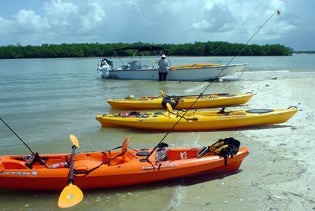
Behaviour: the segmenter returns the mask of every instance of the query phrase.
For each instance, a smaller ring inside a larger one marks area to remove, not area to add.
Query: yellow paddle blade
[[[161,95],[164,99],[165,95],[165,94],[163,90],[160,90]]]
[[[70,137],[70,139],[75,147],[78,148],[79,148],[79,142],[77,138],[75,138],[77,137],[71,134]]]
[[[58,206],[61,208],[67,208],[75,205],[79,203],[83,200],[83,194],[81,190],[81,189],[71,183],[65,187],[62,191],[59,197],[58,202]]]
[[[166,103],[167,110],[171,113],[173,112],[173,110],[172,106],[168,103]]]

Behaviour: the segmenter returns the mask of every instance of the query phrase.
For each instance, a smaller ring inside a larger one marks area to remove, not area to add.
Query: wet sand
[[[314,78],[293,78],[289,79],[274,79],[258,81],[238,81],[239,86],[245,91],[251,91],[256,94],[248,103],[247,108],[285,108],[291,106],[297,106],[300,111],[287,122],[279,125],[242,130],[223,132],[214,132],[213,134],[218,136],[225,137],[231,135],[240,140],[243,146],[248,146],[250,153],[242,164],[239,172],[222,178],[215,178],[206,182],[196,184],[185,187],[187,188],[181,196],[175,197],[174,202],[169,209],[182,210],[315,210],[315,163],[313,157],[315,153],[313,136],[315,131],[314,111],[315,109],[315,95],[312,91],[315,86]],[[207,137],[207,134],[203,134],[203,139]]]

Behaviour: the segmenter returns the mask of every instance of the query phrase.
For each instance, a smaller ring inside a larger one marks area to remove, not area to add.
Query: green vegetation
[[[122,43],[108,44],[101,44],[97,43],[89,44],[44,44],[40,46],[33,46],[29,45],[25,46],[19,45],[0,46],[0,59],[19,58],[51,58],[74,57],[98,57],[113,56],[113,50],[119,48],[134,45],[152,45],[152,44],[137,42],[139,43],[127,44]],[[199,42],[183,44],[157,44],[165,48],[167,55],[182,56],[236,56],[240,53],[240,56],[285,56],[292,55],[293,49],[278,44],[268,45],[256,45],[234,44],[226,42]]]

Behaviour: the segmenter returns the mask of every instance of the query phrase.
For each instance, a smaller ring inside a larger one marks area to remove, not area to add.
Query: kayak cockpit
[[[48,168],[52,169],[57,168],[69,168],[69,159],[67,155],[60,155],[56,154],[56,155],[45,156],[45,155],[41,156],[39,161],[38,159],[31,160],[32,155],[24,156],[18,155],[20,156],[5,156],[0,159],[0,168],[8,170],[9,169],[13,170],[16,169],[37,169]]]
[[[28,169],[28,167],[26,166],[24,161],[23,160],[15,159],[5,159],[9,157],[7,157],[5,158],[0,158],[0,168],[3,169]]]

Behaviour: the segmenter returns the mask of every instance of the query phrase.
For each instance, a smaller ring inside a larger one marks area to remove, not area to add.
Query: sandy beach
[[[246,184],[247,188],[251,191],[248,198],[253,205],[264,210],[315,210],[315,190],[314,186],[315,176],[315,166],[312,157],[315,153],[313,139],[315,128],[314,120],[315,100],[314,95],[311,91],[315,87],[314,78],[302,78],[300,79],[290,79],[270,80],[246,84],[249,87],[256,93],[255,100],[254,98],[250,105],[263,107],[268,105],[284,107],[289,106],[297,106],[299,111],[295,116],[282,126],[264,130],[247,131],[242,133],[246,138],[245,144],[249,146],[251,150],[251,154],[248,160],[248,165],[252,174],[250,184]]]
[[[211,83],[206,93],[239,93],[252,92],[256,95],[245,105],[236,108],[246,109],[273,108],[286,108],[294,105],[300,110],[288,121],[278,125],[221,131],[189,132],[171,132],[165,140],[171,147],[197,147],[210,145],[221,138],[233,137],[249,148],[250,154],[243,162],[238,172],[229,175],[215,174],[134,186],[99,190],[84,190],[84,200],[77,206],[69,210],[123,210],[134,211],[148,209],[155,211],[184,211],[257,210],[261,211],[315,210],[315,164],[312,157],[315,153],[313,136],[315,131],[314,113],[315,107],[314,89],[315,85],[315,74],[313,67],[299,71],[291,70],[286,66],[275,71],[266,69],[257,71],[250,70],[241,74],[238,80]],[[17,65],[15,69],[22,67],[27,62],[26,69],[22,75],[16,79],[14,71],[6,71],[7,77],[2,82],[7,91],[4,95],[6,100],[1,107],[4,117],[27,143],[40,153],[71,152],[69,134],[75,134],[80,141],[80,151],[94,151],[113,148],[120,145],[126,136],[131,138],[130,146],[134,148],[153,147],[166,133],[116,128],[102,128],[95,119],[95,114],[111,112],[105,100],[110,97],[123,97],[130,94],[139,95],[158,94],[161,88],[169,95],[194,94],[202,92],[210,84],[206,82],[175,82],[167,81],[163,83],[147,81],[110,81],[96,80],[94,73],[90,72],[88,60],[47,60],[27,60],[21,65],[15,61],[6,61],[9,65]],[[60,192],[0,190],[1,210],[59,210],[56,203]],[[1,130],[1,146],[2,154],[21,154],[29,153],[3,124]],[[57,72],[59,77],[47,77],[43,74],[37,74],[37,69],[29,75],[30,67],[36,66],[43,63],[46,67],[69,66],[74,68],[62,69],[52,69],[47,72]],[[314,57],[307,56],[301,57],[279,58],[272,57],[264,58],[263,64],[273,64],[279,60],[291,61],[300,64],[310,64]],[[74,79],[66,76],[72,74],[72,69],[85,65],[88,72],[84,75]],[[51,61],[55,65],[48,65]],[[306,57],[310,59],[305,62]]]
[[[250,154],[244,161],[238,173],[223,178],[213,179],[211,186],[206,186],[202,183],[188,187],[194,190],[177,199],[173,208],[177,210],[289,210],[315,210],[315,190],[314,186],[315,176],[315,164],[312,157],[315,153],[313,136],[315,129],[314,117],[315,103],[314,95],[311,91],[315,86],[314,78],[293,78],[289,79],[275,79],[256,81],[248,81],[236,82],[241,89],[254,92],[255,96],[249,101],[247,106],[254,108],[283,108],[291,106],[297,106],[300,111],[287,122],[279,125],[243,130],[231,131],[231,135],[240,140],[243,145],[249,147]],[[227,136],[228,132],[215,132],[218,137]],[[213,188],[214,194],[209,195],[209,188]]]

